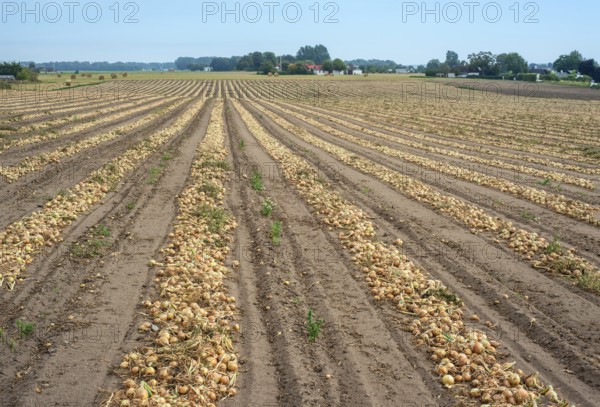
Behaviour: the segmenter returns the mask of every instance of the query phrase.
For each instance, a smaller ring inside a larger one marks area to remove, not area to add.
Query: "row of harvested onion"
[[[56,126],[63,126],[76,121],[94,121],[97,117],[101,117],[112,112],[118,111],[124,108],[150,102],[157,98],[150,98],[146,96],[141,96],[127,100],[127,103],[117,105],[111,100],[97,102],[95,101],[83,104],[80,102],[72,105],[62,106],[58,109],[44,110],[40,112],[40,108],[35,109],[37,113],[18,115],[18,121],[10,122],[15,126],[19,127],[10,133],[13,134],[18,134],[36,131],[41,132]],[[24,122],[49,115],[57,115],[57,118],[29,124],[23,123]]]
[[[157,94],[165,96],[179,96],[200,97],[210,81],[186,80],[134,80],[130,81],[117,83],[106,83],[102,85],[102,91],[108,95],[124,96],[125,97],[135,94]]]
[[[600,174],[600,168],[580,166],[539,157],[535,154],[517,155],[504,150],[523,150],[515,141],[514,130],[509,133],[510,139],[506,140],[506,134],[501,138],[493,137],[490,143],[502,148],[493,150],[479,144],[488,139],[478,131],[473,138],[462,136],[465,117],[475,105],[477,114],[474,116],[477,126],[481,126],[483,120],[487,121],[502,115],[502,106],[471,103],[459,105],[452,103],[404,103],[401,98],[381,98],[374,94],[360,94],[353,98],[348,94],[349,89],[340,90],[338,83],[333,88],[329,99],[326,85],[322,94],[318,92],[313,95],[309,91],[308,87],[295,83],[291,86],[265,88],[262,84],[253,83],[252,86],[245,86],[244,94],[252,93],[261,95],[260,99],[268,99],[279,98],[303,102],[310,105],[311,109],[322,110],[327,113],[333,112],[337,115],[346,115],[354,120],[362,119],[387,130],[412,138],[472,151],[476,151],[484,153],[587,174]],[[593,145],[598,139],[593,136],[576,136],[570,133],[563,141],[571,148],[573,143]],[[413,122],[420,124],[429,120],[429,113],[435,121],[430,127],[415,127],[419,130],[429,131],[440,135],[444,138],[435,138],[422,134],[418,131],[409,131],[405,130]],[[458,123],[452,127],[444,126],[438,119],[438,114],[446,108],[451,108],[446,119]],[[588,163],[597,164],[595,160],[586,158],[579,153],[575,155],[569,153],[568,158],[575,159]],[[539,106],[536,117],[545,114],[544,124],[548,123],[553,117],[548,115],[543,106]],[[481,112],[492,106],[493,115],[482,120]],[[327,101],[327,110],[315,108],[315,102]],[[515,120],[511,115],[510,123],[504,120],[500,128],[504,131],[507,126]],[[451,141],[452,138],[474,142],[472,145]],[[555,132],[565,133],[564,123],[558,123],[564,127],[557,125]],[[517,128],[519,132],[526,126],[521,122]],[[538,153],[542,150],[526,149],[530,153]],[[531,144],[544,144],[544,138]],[[396,127],[385,126],[384,123],[393,123]],[[560,146],[558,153],[564,152],[564,146]],[[547,131],[541,133],[546,139]],[[352,111],[352,115],[348,115],[347,111]],[[460,111],[460,117],[455,114]]]
[[[567,402],[560,400],[551,386],[544,387],[535,374],[527,375],[511,363],[502,363],[498,360],[500,343],[489,339],[484,332],[467,328],[464,323],[462,304],[440,281],[431,279],[395,247],[381,241],[376,237],[375,228],[368,215],[356,206],[348,202],[319,178],[317,170],[271,136],[239,102],[235,100],[234,104],[246,125],[265,150],[281,165],[285,178],[294,185],[301,196],[313,207],[324,223],[332,230],[338,231],[340,241],[352,257],[354,264],[362,271],[374,297],[378,300],[389,300],[401,313],[414,317],[407,329],[412,332],[418,345],[427,347],[443,385],[455,389],[465,403],[487,403],[518,405],[528,404],[533,406],[545,394],[550,402],[565,406]],[[396,245],[402,245],[402,241],[396,241]]]
[[[416,164],[423,168],[430,169],[440,173],[446,174],[458,179],[462,179],[476,184],[495,189],[546,207],[560,214],[595,225],[600,227],[600,219],[595,217],[600,212],[599,208],[577,200],[567,198],[563,195],[554,194],[546,191],[514,183],[504,179],[468,169],[412,154],[399,149],[392,148],[354,136],[331,126],[324,124],[305,115],[292,111],[281,106],[277,106],[280,110],[305,122],[333,136],[385,154],[392,157],[396,157],[408,162]],[[365,133],[369,131],[356,126]]]
[[[588,164],[597,164],[597,160],[579,153],[569,153],[565,151],[573,151],[573,142],[586,144],[585,140],[579,141],[579,136],[574,134],[574,129],[564,126],[558,129],[566,133],[570,133],[570,137],[558,142],[547,141],[547,137],[543,133],[535,137],[519,137],[514,129],[509,132],[504,131],[504,126],[497,127],[494,131],[502,134],[493,134],[489,131],[481,131],[481,118],[472,125],[449,123],[434,119],[427,119],[423,117],[423,107],[421,104],[411,115],[403,117],[397,117],[394,113],[387,118],[389,122],[413,129],[469,142],[482,143],[538,155],[543,154],[562,159]],[[440,109],[449,108],[453,109],[456,116],[456,107],[451,103],[438,103],[428,109]],[[532,112],[532,116],[542,116],[547,115],[542,106],[538,105]],[[392,111],[406,111],[407,104],[397,103],[399,109],[392,109]],[[496,107],[492,105],[490,111],[497,112]],[[487,106],[480,104],[480,109],[484,111]],[[508,118],[508,122],[513,120],[514,116]],[[593,145],[593,139],[586,142]],[[580,115],[578,118],[582,119],[586,116]]]
[[[149,405],[172,406],[214,406],[214,402],[236,394],[235,384],[239,368],[231,337],[239,328],[233,321],[235,317],[235,299],[227,295],[223,282],[228,270],[223,263],[230,250],[233,230],[236,226],[234,218],[226,213],[224,206],[225,183],[228,176],[227,166],[223,164],[226,158],[223,101],[218,101],[212,113],[205,138],[198,148],[191,175],[191,183],[178,197],[178,216],[166,245],[161,251],[164,257],[162,264],[151,260],[150,265],[158,268],[154,282],[160,295],[154,299],[143,301],[148,319],[139,325],[139,331],[147,333],[151,343],[125,356],[121,366],[125,389],[114,394],[115,406],[145,406]],[[217,212],[226,219],[222,224],[214,225],[214,216]]]
[[[528,162],[534,164],[576,172],[584,174],[600,174],[600,169],[595,167],[581,166],[563,162],[556,161],[530,154],[518,154],[509,152],[508,150],[519,150],[513,146],[508,145],[502,148],[492,149],[478,143],[469,144],[461,143],[457,141],[451,141],[448,137],[440,138],[433,137],[416,131],[408,131],[402,128],[402,121],[398,121],[391,118],[389,114],[385,114],[371,111],[369,114],[359,113],[349,117],[369,125],[373,125],[382,129],[418,140],[468,151],[478,152],[484,154],[516,160]],[[326,113],[333,112],[337,115],[344,115],[346,110],[332,109],[327,110],[321,109]],[[385,123],[396,123],[395,127],[387,125]]]
[[[13,120],[15,115],[19,119],[26,115],[29,117],[39,117],[49,110],[53,111],[67,109],[87,103],[91,102],[89,94],[79,88],[70,89],[66,92],[61,92],[43,89],[40,91],[21,91],[17,89],[2,94],[3,99],[3,103],[0,109],[0,115],[9,120]]]
[[[11,140],[3,144],[0,148],[0,153],[12,148],[25,146],[45,141],[52,140],[76,134],[97,126],[107,124],[142,111],[146,109],[146,103],[151,103],[166,99],[157,97],[145,101],[128,103],[115,108],[107,109],[106,114],[94,120],[88,120],[80,122],[61,130],[55,131],[49,131],[39,130],[35,132],[39,134],[28,135]],[[133,106],[135,108],[128,110],[122,110]]]
[[[593,265],[586,260],[576,255],[574,249],[549,250],[552,244],[536,233],[517,228],[510,221],[488,215],[485,211],[472,204],[457,198],[440,193],[428,185],[405,175],[396,172],[382,165],[365,158],[359,157],[345,149],[314,136],[307,129],[294,125],[289,121],[257,104],[253,104],[255,108],[259,110],[280,126],[309,143],[327,152],[340,161],[364,173],[372,175],[390,185],[403,194],[437,209],[455,220],[468,226],[472,233],[487,232],[493,232],[498,242],[503,241],[511,249],[522,255],[524,260],[530,261],[533,267],[575,277],[582,285],[586,286],[586,281],[594,280],[600,278],[600,273]]]
[[[599,141],[594,136],[592,129],[600,123],[590,113],[595,109],[591,104],[573,100],[566,104],[561,102],[538,99],[536,104],[527,106],[527,109],[510,107],[505,104],[466,103],[458,104],[446,103],[428,104],[403,104],[407,109],[393,109],[401,106],[388,100],[384,103],[374,98],[374,103],[368,106],[368,113],[378,117],[384,109],[392,112],[393,117],[405,122],[415,122],[434,123],[450,133],[466,134],[473,133],[477,139],[479,135],[490,136],[501,142],[513,140],[517,147],[522,143],[537,144],[546,144],[554,146],[575,141],[582,144],[589,143],[598,145]],[[561,115],[556,114],[557,106],[561,111]]]
[[[62,240],[62,231],[70,225],[80,216],[88,212],[122,181],[135,170],[137,166],[156,151],[169,140],[186,129],[191,123],[204,103],[202,99],[191,103],[175,122],[168,127],[154,132],[146,138],[95,171],[87,178],[45,204],[42,210],[32,213],[13,223],[0,233],[0,288],[4,282],[11,291],[17,282],[24,280],[20,276],[33,261],[35,256],[46,247],[53,247]]]
[[[314,117],[319,117],[328,121],[342,125],[350,129],[354,130],[382,139],[430,153],[439,154],[493,167],[514,171],[514,176],[521,174],[528,174],[543,179],[549,179],[557,182],[575,185],[589,189],[594,189],[594,183],[588,179],[572,176],[561,172],[542,170],[522,165],[512,164],[501,160],[484,158],[479,156],[462,153],[447,149],[440,148],[425,144],[421,142],[413,141],[391,135],[367,128],[361,125],[357,125],[347,120],[343,120],[331,115],[331,113],[319,115],[305,109],[301,109],[305,114],[309,114]],[[340,117],[344,117],[350,120],[356,120],[355,117],[344,114],[339,114]],[[290,107],[292,105],[282,103],[282,105]],[[300,106],[294,105],[293,107],[298,110]]]
[[[162,98],[152,103],[144,105],[143,110],[158,108],[164,108],[164,110],[157,110],[151,111],[141,118],[131,123],[127,123],[111,130],[105,133],[101,133],[86,139],[69,143],[65,146],[61,146],[52,151],[44,152],[34,156],[25,158],[14,166],[0,166],[0,175],[4,176],[7,182],[11,183],[19,179],[29,173],[41,170],[47,165],[51,163],[59,163],[63,158],[73,156],[83,151],[88,149],[110,141],[135,131],[149,124],[172,111],[183,104],[184,100],[180,100],[173,104],[170,100],[166,102]],[[128,115],[135,112],[127,112]]]

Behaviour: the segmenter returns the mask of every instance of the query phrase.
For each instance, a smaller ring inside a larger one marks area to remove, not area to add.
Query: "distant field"
[[[100,75],[104,75],[109,80],[112,73],[119,74],[118,80],[126,79],[133,80],[186,80],[190,79],[195,80],[230,80],[253,79],[276,79],[315,80],[331,79],[332,77],[311,75],[283,75],[277,78],[264,75],[259,75],[253,72],[195,72],[187,71],[165,72],[128,72],[128,78],[122,78],[121,73],[117,72],[86,72],[82,71],[79,73],[89,74],[93,74],[91,79],[81,77],[81,75],[77,75],[76,83],[89,81],[93,79],[97,80]],[[53,83],[58,83],[66,81],[73,74],[64,72],[62,78],[58,78],[56,73],[40,74],[39,79],[44,82]],[[371,74],[366,78],[373,79],[380,79],[385,78],[389,80],[398,80],[407,78],[410,75],[389,74],[391,75],[377,74]],[[335,79],[348,80],[365,79],[362,75],[358,76],[336,76]]]
[[[250,72],[184,72],[129,72],[125,78],[119,73],[117,79],[111,79],[110,75],[115,72],[83,72],[92,75],[91,79],[78,74],[75,80],[70,79],[72,73],[65,73],[59,78],[56,73],[39,75],[40,83],[34,84],[20,84],[16,86],[19,90],[48,92],[63,89],[123,82],[159,80],[192,81],[247,80],[270,81],[270,83],[287,82],[300,82],[309,81],[317,83],[321,82],[354,83],[370,83],[374,87],[370,89],[385,88],[389,84],[396,84],[392,89],[396,90],[403,89],[405,93],[421,93],[431,98],[438,92],[440,97],[450,100],[453,94],[448,88],[470,89],[474,92],[484,92],[489,94],[501,92],[505,95],[512,96],[543,98],[561,98],[587,100],[600,100],[600,91],[588,87],[576,82],[570,83],[538,83],[518,82],[507,80],[503,81],[456,78],[427,78],[423,75],[405,74],[370,74],[366,76],[308,76],[294,75],[275,77],[270,77]],[[370,88],[364,88],[357,91],[362,95]],[[104,81],[98,80],[101,75],[105,77]],[[67,86],[66,81],[71,81],[71,85]]]

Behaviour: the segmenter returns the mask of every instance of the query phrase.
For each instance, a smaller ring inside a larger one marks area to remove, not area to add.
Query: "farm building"
[[[305,65],[307,69],[311,70],[316,75],[323,75],[325,74],[325,70],[324,72],[322,65],[312,65],[308,64],[306,65]]]
[[[0,75],[0,81],[3,81],[8,82],[6,81],[12,82],[16,80],[14,75]]]
[[[363,75],[363,70],[359,69],[351,69],[353,70],[349,70],[348,73],[350,75]]]
[[[454,73],[438,73],[437,72],[436,77],[441,78],[455,78],[456,76],[456,74]]]

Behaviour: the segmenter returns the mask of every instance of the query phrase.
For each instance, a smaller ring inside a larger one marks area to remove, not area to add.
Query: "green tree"
[[[325,60],[322,65],[323,69],[325,72],[329,72],[331,73],[334,69],[333,62],[330,60]]]
[[[176,69],[180,70],[184,70],[188,69],[188,65],[195,63],[196,63],[196,59],[192,57],[180,57],[176,59],[175,63]]]
[[[447,74],[451,72],[451,68],[447,63],[443,63],[439,65],[438,70],[441,73]]]
[[[238,63],[239,62],[236,57],[231,57],[233,58],[214,58],[211,63],[210,65],[213,69],[215,71],[233,71]]]
[[[287,55],[282,55],[281,58],[282,63],[285,62],[292,63],[296,61],[296,57],[293,56],[293,55],[285,54]]]
[[[579,65],[583,60],[582,54],[575,50],[569,54],[561,55],[553,64],[553,68],[557,71],[562,71],[566,72],[578,69]]]
[[[252,69],[253,71],[257,71],[261,68],[260,67],[263,62],[263,53],[261,52],[256,51],[251,54],[252,65]]]
[[[468,58],[469,62],[469,68],[475,72],[479,72],[484,75],[494,75],[498,74],[499,68],[496,62],[496,56],[491,52],[486,52],[482,51],[478,53],[469,54]]]
[[[426,69],[429,70],[437,70],[439,67],[441,63],[438,59],[431,59],[427,64]]]
[[[38,77],[38,72],[34,71],[27,67],[22,67],[19,73],[16,75],[16,79],[20,80],[37,81]]]
[[[453,68],[459,65],[460,63],[459,56],[456,52],[449,50],[446,54],[446,59],[445,63],[451,68]]]
[[[578,67],[578,71],[583,75],[587,75],[591,77],[593,77],[596,69],[598,68],[598,65],[594,59],[589,59],[581,62]]]
[[[0,65],[0,75],[12,75],[16,77],[21,71],[21,66],[19,63],[15,62],[5,62],[1,64]]]
[[[345,71],[347,67],[344,61],[338,58],[337,58],[332,61],[333,66],[333,69],[339,71]]]
[[[263,73],[266,75],[270,73],[274,73],[275,72],[275,68],[273,63],[270,61],[264,61],[260,66],[259,68],[259,72]]]
[[[275,53],[271,52],[264,52],[263,55],[263,62],[269,62],[274,65],[278,63]]]
[[[205,64],[191,63],[193,64],[189,64],[187,68],[191,71],[193,72],[198,71],[203,71],[206,66]]]
[[[323,45],[320,44],[313,47],[308,45],[300,48],[296,56],[296,60],[312,60],[316,64],[322,64],[326,60],[331,58],[327,48]]]
[[[298,62],[289,64],[288,70],[287,73],[294,75],[303,75],[310,74],[310,71],[306,68],[305,63],[305,61],[296,61]]]
[[[240,71],[248,71],[252,70],[253,64],[252,60],[250,56],[246,55],[239,60],[237,64],[236,69]]]
[[[503,53],[498,55],[496,59],[499,66],[499,71],[502,73],[507,73],[509,72],[513,74],[526,73],[528,65],[527,61],[519,54],[515,52],[511,53]]]

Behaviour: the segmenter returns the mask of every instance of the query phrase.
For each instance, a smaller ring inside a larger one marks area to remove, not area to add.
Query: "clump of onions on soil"
[[[229,269],[223,264],[230,251],[229,245],[236,223],[230,215],[217,231],[211,224],[211,217],[199,212],[198,208],[222,209],[224,204],[224,183],[228,173],[223,167],[215,164],[225,159],[227,155],[224,146],[223,102],[218,102],[212,113],[205,138],[198,148],[198,156],[193,165],[191,185],[178,196],[179,211],[176,222],[165,247],[161,250],[164,258],[161,262],[152,261],[148,264],[156,270],[155,284],[160,294],[159,298],[144,301],[145,313],[150,318],[139,325],[138,330],[148,336],[150,342],[139,350],[127,354],[120,365],[125,382],[125,390],[119,391],[114,399],[123,405],[161,405],[183,406],[194,405],[213,406],[218,400],[236,395],[235,385],[239,371],[239,363],[230,337],[240,328],[233,322],[236,317],[235,298],[227,295],[223,281]],[[219,193],[206,194],[201,186],[210,182]]]

